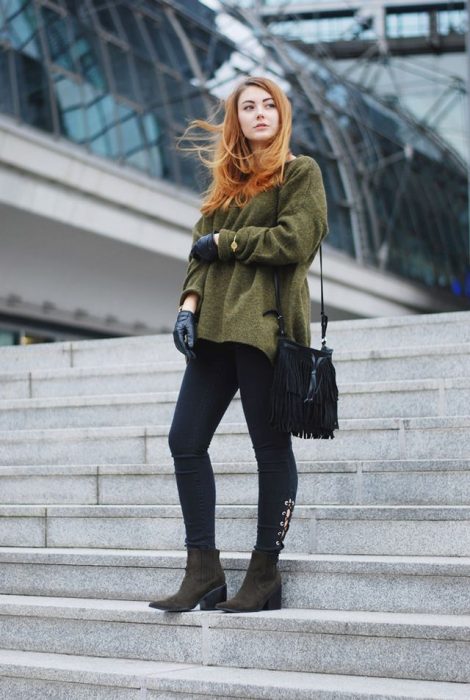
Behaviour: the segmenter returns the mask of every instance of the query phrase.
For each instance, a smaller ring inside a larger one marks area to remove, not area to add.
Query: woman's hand
[[[196,339],[196,322],[194,313],[189,310],[185,309],[179,311],[176,321],[173,333],[173,337],[176,348],[189,359],[195,359],[196,356],[193,350]]]
[[[191,249],[191,256],[198,260],[202,260],[206,262],[212,262],[218,258],[218,233],[210,233],[198,239]]]

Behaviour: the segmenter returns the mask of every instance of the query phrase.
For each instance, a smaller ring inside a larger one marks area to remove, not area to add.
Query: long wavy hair
[[[190,147],[179,149],[195,153],[211,173],[211,184],[203,193],[203,201],[200,210],[202,214],[207,215],[219,208],[226,210],[232,204],[242,207],[255,195],[282,183],[284,176],[284,166],[290,150],[289,146],[292,129],[292,111],[289,99],[280,87],[269,78],[252,76],[245,78],[228,97],[225,101],[221,100],[209,120],[198,119],[192,120],[182,136],[178,140],[178,145],[198,128],[211,133],[212,137],[202,136],[195,139],[205,141],[204,145],[194,144]],[[279,113],[279,128],[273,139],[262,148],[254,153],[248,140],[243,133],[238,118],[238,104],[241,93],[249,86],[256,86],[263,89],[271,95]],[[225,108],[224,120],[220,123],[214,122],[221,107]]]

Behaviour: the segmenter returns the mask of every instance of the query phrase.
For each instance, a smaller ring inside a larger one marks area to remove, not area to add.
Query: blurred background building
[[[333,2],[243,2],[237,6],[218,1],[174,0],[0,0],[0,344],[28,343],[77,338],[146,334],[172,329],[201,194],[208,182],[201,164],[174,146],[191,118],[208,116],[244,75],[266,75],[282,84],[292,101],[294,114],[293,153],[313,155],[323,171],[329,206],[330,233],[325,246],[325,292],[330,318],[364,317],[470,308],[468,189],[469,137],[466,40],[468,20],[465,2]],[[313,319],[317,319],[319,290],[317,259],[310,274]]]

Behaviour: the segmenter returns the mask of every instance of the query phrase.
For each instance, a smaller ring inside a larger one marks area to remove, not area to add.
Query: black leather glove
[[[188,310],[181,310],[178,314],[173,333],[174,342],[177,349],[189,359],[195,359],[196,356],[193,349],[196,339],[196,322],[194,313]]]
[[[198,240],[193,246],[191,250],[191,256],[198,260],[202,260],[207,262],[211,262],[218,259],[218,250],[214,238],[214,234],[210,233],[198,239]]]

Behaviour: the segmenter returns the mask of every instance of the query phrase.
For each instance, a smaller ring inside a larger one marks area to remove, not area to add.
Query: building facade
[[[3,220],[0,241],[0,329],[4,343],[54,339],[150,333],[170,328],[187,260],[192,226],[198,216],[199,197],[208,182],[200,164],[175,146],[190,119],[209,115],[242,75],[262,72],[284,84],[295,113],[292,152],[313,155],[323,170],[329,205],[330,232],[326,248],[326,289],[334,318],[466,308],[468,304],[468,258],[464,254],[468,224],[466,166],[461,156],[436,133],[385,100],[360,88],[311,50],[311,42],[286,37],[273,26],[274,3],[260,9],[223,7],[219,13],[194,0],[171,4],[150,0],[128,0],[117,3],[94,0],[0,0],[0,212]],[[311,278],[312,308],[316,311],[318,271],[314,265]],[[249,40],[238,42],[235,29],[241,27]]]

